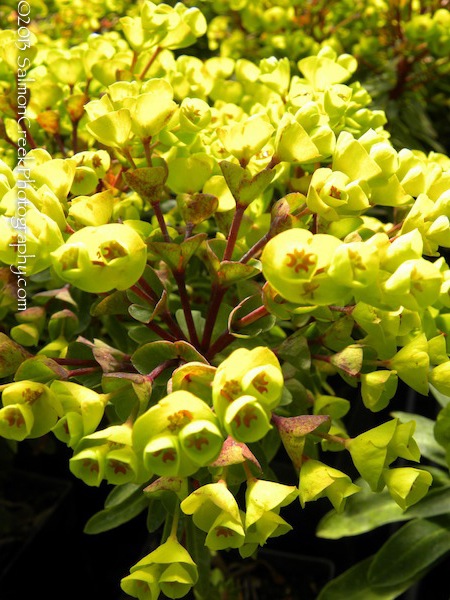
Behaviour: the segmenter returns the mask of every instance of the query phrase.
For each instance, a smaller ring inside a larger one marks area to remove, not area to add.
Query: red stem
[[[231,260],[232,255],[237,239],[239,230],[242,220],[243,215],[247,207],[245,205],[237,204],[228,236],[227,243],[223,257],[223,261],[227,261]]]

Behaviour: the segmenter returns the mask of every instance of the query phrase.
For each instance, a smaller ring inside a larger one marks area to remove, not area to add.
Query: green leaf
[[[410,520],[419,517],[430,517],[447,514],[450,504],[450,486],[443,486],[432,490],[419,503],[404,511],[394,502],[386,489],[380,493],[372,493],[363,479],[358,479],[355,483],[361,486],[361,491],[347,500],[345,513],[338,514],[333,511],[326,514],[319,523],[316,533],[318,537],[329,539],[339,539],[343,537],[362,534],[386,524]]]
[[[221,261],[217,274],[220,285],[225,286],[231,285],[232,283],[253,277],[260,273],[261,269],[251,265],[230,261]]]
[[[369,557],[355,565],[327,584],[321,591],[316,600],[392,600],[399,597],[406,590],[413,585],[414,581],[410,581],[394,587],[387,587],[380,590],[371,588],[366,575],[373,561],[373,557]]]
[[[67,370],[52,359],[42,355],[33,357],[26,360],[19,366],[15,374],[14,379],[15,381],[24,380],[30,380],[42,383],[48,383],[56,379],[67,380]]]
[[[112,508],[122,503],[132,496],[141,486],[136,484],[131,483],[127,483],[127,484],[115,486],[108,495],[105,501],[104,505],[106,509]]]
[[[205,233],[200,233],[180,243],[152,242],[148,242],[147,246],[149,252],[154,254],[168,265],[172,270],[179,271],[183,271],[191,257],[196,253],[200,246],[207,236]]]
[[[178,355],[175,345],[171,342],[162,340],[160,341],[151,342],[142,346],[136,350],[131,357],[131,361],[135,368],[142,374],[148,374],[155,368],[166,360],[175,359]]]
[[[140,489],[124,501],[109,508],[106,508],[98,512],[91,517],[86,524],[83,531],[87,534],[96,534],[111,530],[131,520],[141,513],[148,505],[148,500]]]
[[[119,314],[124,315],[128,314],[129,303],[126,291],[116,291],[101,299],[92,304],[90,312],[91,316],[115,315]]]
[[[167,511],[165,507],[161,502],[156,499],[150,498],[149,502],[146,525],[150,534],[158,530],[164,522],[167,517]]]
[[[330,357],[330,363],[350,376],[356,376],[361,370],[363,359],[363,348],[355,343],[354,345],[349,346],[340,352]]]
[[[127,171],[124,175],[125,180],[130,187],[139,194],[141,198],[152,203],[159,201],[165,183],[168,175],[167,165],[162,165],[164,166],[144,167]]]
[[[307,340],[299,331],[295,333],[282,342],[278,349],[278,355],[282,358],[301,370],[309,370],[311,366],[311,355]]]
[[[418,445],[422,456],[443,467],[447,467],[444,448],[436,441],[434,433],[435,421],[426,417],[420,415],[399,411],[395,412],[391,413],[393,417],[396,417],[405,422],[409,420],[414,420],[416,423],[414,438]]]
[[[417,576],[427,567],[431,565],[450,551],[450,533],[449,528],[440,524],[436,521],[417,519],[405,525],[393,535],[389,539],[375,556],[368,571],[368,580],[372,586],[383,589],[387,587],[401,585]]]

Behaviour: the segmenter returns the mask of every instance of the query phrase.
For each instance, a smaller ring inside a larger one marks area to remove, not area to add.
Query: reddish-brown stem
[[[177,341],[178,338],[173,335],[152,321],[148,322],[150,323],[146,323],[146,326],[161,338],[167,341],[173,342]]]
[[[75,155],[78,151],[78,125],[79,121],[74,121],[72,124],[72,150]]]
[[[143,79],[161,51],[163,49],[159,46],[157,46],[151,57],[138,77],[138,79]]]
[[[179,361],[178,359],[168,359],[159,365],[154,369],[147,375],[144,377],[148,380],[152,382],[168,368],[172,366],[174,366],[178,365]]]
[[[65,358],[59,358],[58,357],[51,359],[60,365],[79,366],[91,366],[98,365],[97,361],[90,359]]]
[[[260,250],[265,246],[272,236],[270,231],[269,231],[248,250],[239,261],[243,264],[247,263],[252,257],[259,253]]]
[[[171,241],[170,235],[169,235],[166,222],[165,221],[164,216],[161,210],[159,202],[151,203],[156,217],[158,221],[159,226],[163,235],[165,242],[170,243]]]
[[[200,344],[194,322],[189,298],[186,287],[184,275],[184,272],[174,270],[172,273],[177,284],[181,303],[187,326],[191,343],[196,347],[199,348]]]
[[[236,208],[228,235],[227,244],[224,252],[223,259],[225,261],[231,260],[232,255],[237,239],[239,230],[242,220],[245,211],[247,207],[245,205],[237,204]]]
[[[95,367],[88,367],[79,369],[75,369],[68,372],[68,376],[69,378],[82,376],[97,372],[101,370],[101,366],[97,366]]]
[[[225,348],[236,339],[228,330],[219,336],[209,349],[206,356],[209,359],[213,358],[216,354]],[[265,306],[261,306],[237,321],[234,326],[237,329],[242,328],[269,314]]]
[[[151,137],[147,137],[142,139],[143,146],[148,167],[152,167],[152,160],[151,141]]]
[[[201,346],[204,351],[208,350],[217,316],[222,300],[226,290],[216,284],[212,286],[211,298],[206,319]]]
[[[154,307],[159,300],[156,294],[143,278],[141,277],[138,284],[145,289],[140,289],[136,284],[130,287],[131,290],[148,304]],[[169,311],[161,313],[160,317],[170,330],[174,338],[184,340],[186,339],[182,331],[173,319]]]
[[[206,354],[206,358],[210,361],[213,357],[224,349],[236,339],[232,334],[227,331],[218,337],[216,341],[212,344]]]
[[[136,165],[132,156],[129,148],[125,147],[123,147],[122,150],[123,153],[126,158],[130,164],[133,168],[134,169],[136,169]]]

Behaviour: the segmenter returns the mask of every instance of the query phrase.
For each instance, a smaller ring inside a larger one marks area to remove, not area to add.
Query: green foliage
[[[131,568],[120,584],[127,594],[141,599],[211,594],[210,560],[213,553],[237,548],[242,558],[255,557],[259,548],[292,528],[279,513],[298,498],[298,511],[317,499],[334,507],[318,526],[318,535],[330,539],[367,532],[384,524],[406,521],[376,554],[326,585],[319,598],[396,598],[450,552],[448,525],[448,470],[450,462],[450,269],[445,259],[450,245],[450,163],[427,116],[425,103],[434,98],[438,115],[445,83],[425,84],[425,67],[434,79],[448,72],[448,10],[385,2],[351,4],[344,0],[334,4],[246,0],[172,3],[105,0],[91,5],[58,1],[35,5],[29,44],[14,48],[15,33],[8,22],[2,33],[0,79],[0,315],[1,437],[24,444],[26,440],[51,435],[70,449],[69,471],[88,485],[111,487],[104,509],[89,519],[87,534],[111,530],[147,510],[147,529],[161,538],[161,545]],[[413,414],[397,392],[400,384],[425,397],[438,418]],[[299,485],[286,485],[276,467],[280,448]],[[346,431],[357,404],[374,425]],[[352,473],[335,468],[335,455],[342,452],[351,461]],[[403,114],[399,122],[388,120],[382,107]],[[417,115],[401,109],[403,105],[419,107]],[[20,119],[23,97],[26,101],[26,119]],[[413,127],[402,131],[405,117]]]

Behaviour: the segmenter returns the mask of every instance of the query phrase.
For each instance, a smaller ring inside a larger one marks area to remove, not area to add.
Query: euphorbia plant
[[[237,549],[243,558],[255,556],[259,547],[292,529],[280,514],[285,505],[327,498],[333,507],[329,522],[379,497],[399,519],[443,514],[442,503],[420,512],[421,503],[449,492],[445,472],[421,463],[421,453],[436,462],[436,446],[449,457],[448,412],[444,407],[437,420],[433,452],[422,434],[415,441],[416,417],[405,412],[387,416],[381,424],[349,434],[345,418],[360,397],[368,413],[381,413],[395,396],[399,381],[425,397],[431,388],[444,406],[448,395],[449,268],[441,252],[450,246],[450,160],[446,155],[393,148],[383,112],[370,109],[370,96],[358,82],[350,82],[357,60],[324,44],[316,54],[300,59],[293,74],[287,58],[252,61],[215,56],[204,60],[183,52],[208,30],[200,10],[145,1],[118,22],[117,29],[55,53],[38,44],[31,73],[49,88],[58,127],[50,128],[38,83],[31,84],[27,169],[14,168],[8,148],[16,142],[7,135],[2,147],[1,188],[2,333],[0,367],[3,380],[0,434],[11,441],[53,435],[74,452],[68,464],[72,474],[91,486],[110,485],[112,502],[87,524],[87,532],[103,531],[148,508],[152,530],[161,536],[161,546],[135,564],[122,580],[123,591],[136,598],[183,597],[193,588],[198,599],[211,597],[204,553]],[[394,597],[417,580],[431,561],[397,579],[382,579],[378,558],[362,565],[367,589]],[[15,310],[13,274],[27,276],[27,309]],[[275,456],[289,463],[298,480],[296,487],[278,480]],[[355,469],[348,474],[332,466],[335,452],[346,452]],[[447,541],[445,524],[417,520],[417,527],[434,527]],[[14,88],[14,68],[4,65],[4,87]],[[26,189],[27,201],[18,216],[19,189]],[[19,243],[33,251],[25,267]],[[337,583],[348,591],[353,576]],[[434,560],[449,550],[445,542]],[[448,468],[438,451],[438,465]]]

